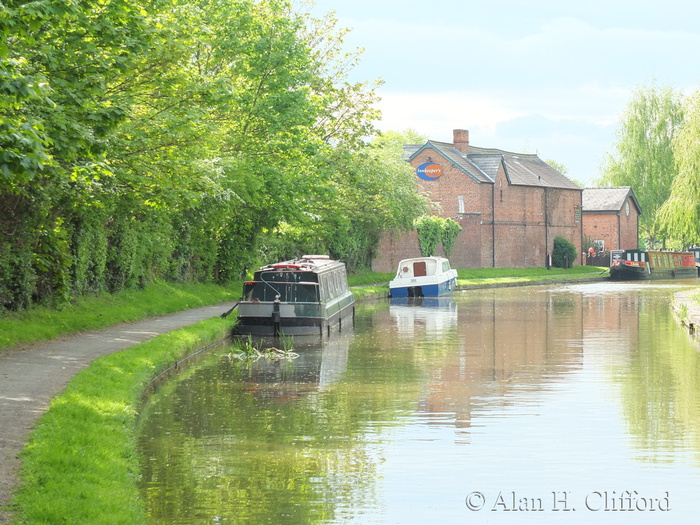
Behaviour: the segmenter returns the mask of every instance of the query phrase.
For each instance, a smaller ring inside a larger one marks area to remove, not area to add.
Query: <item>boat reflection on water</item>
[[[417,326],[429,333],[435,333],[442,332],[457,325],[458,321],[458,312],[457,305],[452,296],[443,296],[439,297],[403,297],[390,299],[390,315],[394,319],[399,334],[408,335],[413,335]]]
[[[340,333],[336,333],[329,337],[320,339],[316,336],[296,336],[286,339],[266,337],[252,338],[255,348],[278,348],[286,346],[298,355],[292,359],[269,360],[262,358],[252,361],[250,366],[242,368],[242,379],[248,384],[248,392],[264,392],[266,397],[300,397],[316,391],[323,391],[339,380],[347,368],[349,347],[354,335],[353,327],[347,327]]]

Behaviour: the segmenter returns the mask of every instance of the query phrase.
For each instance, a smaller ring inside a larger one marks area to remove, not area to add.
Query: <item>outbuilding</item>
[[[583,233],[587,243],[591,244],[596,253],[606,252],[612,250],[638,249],[639,219],[642,211],[631,187],[626,186],[620,187],[596,188],[586,188],[583,192]],[[583,248],[588,249],[589,245]]]

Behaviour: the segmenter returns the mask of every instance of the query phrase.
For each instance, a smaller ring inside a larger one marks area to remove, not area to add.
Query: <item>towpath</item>
[[[19,480],[17,476],[20,464],[18,457],[35,423],[48,407],[50,400],[59,393],[78,371],[86,367],[98,357],[122,350],[168,332],[220,315],[232,307],[235,303],[225,303],[152,318],[137,322],[116,325],[102,330],[86,332],[24,347],[3,350],[0,354],[0,524],[10,521],[10,514],[2,509],[10,500]]]

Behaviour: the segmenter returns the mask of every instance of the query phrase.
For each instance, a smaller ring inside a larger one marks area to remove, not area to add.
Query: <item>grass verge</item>
[[[127,290],[111,295],[92,296],[80,298],[72,304],[68,304],[56,309],[38,307],[18,313],[0,312],[0,349],[26,343],[56,338],[60,336],[85,330],[102,328],[123,322],[133,322],[145,318],[238,299],[241,293],[241,284],[226,286],[210,284],[174,284],[159,282],[151,285],[142,290]]]
[[[139,470],[136,437],[137,410],[145,387],[151,379],[189,353],[211,342],[226,337],[233,320],[214,318],[158,337],[129,349],[97,359],[92,365],[78,373],[65,390],[53,400],[48,411],[41,417],[21,454],[22,464],[20,488],[10,505],[17,524],[56,523],[88,524],[93,525],[121,523],[135,525],[148,522],[138,488]]]
[[[549,269],[543,268],[528,268],[518,269],[490,268],[458,270],[458,286],[465,287],[487,284],[536,282],[552,280],[574,279],[600,276],[609,272],[608,268],[589,266],[576,266],[570,269],[554,268]]]
[[[594,277],[602,275],[608,272],[608,268],[589,266],[576,266],[570,269],[553,268],[549,271],[545,268],[531,268],[517,269],[499,268],[459,269],[457,283],[460,288],[467,288],[488,285],[545,282],[549,280],[563,280]],[[394,278],[394,273],[380,273],[367,271],[357,275],[349,276],[348,280],[354,294],[357,299],[368,296],[387,296],[389,292],[389,281]]]

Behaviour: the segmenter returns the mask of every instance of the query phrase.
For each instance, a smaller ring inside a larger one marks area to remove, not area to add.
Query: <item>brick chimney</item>
[[[469,131],[461,129],[453,129],[453,135],[454,147],[459,151],[465,155],[469,153]]]

